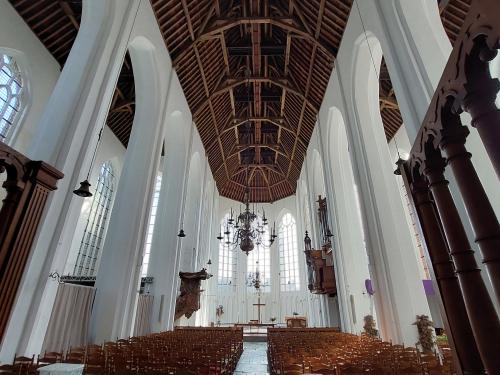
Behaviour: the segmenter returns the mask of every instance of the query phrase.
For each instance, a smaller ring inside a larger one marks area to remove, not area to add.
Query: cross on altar
[[[260,303],[260,294],[258,297],[258,302],[253,304],[255,306],[257,306],[258,312],[258,323],[261,324],[261,306],[265,306],[267,304],[264,304]]]

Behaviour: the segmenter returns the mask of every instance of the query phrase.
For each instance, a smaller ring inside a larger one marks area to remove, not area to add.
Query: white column
[[[378,79],[373,69],[366,69],[371,55],[375,55],[375,61],[380,62],[382,57],[380,48],[371,40],[371,54],[365,43],[359,50],[355,66],[357,73],[354,80],[354,97],[344,97],[349,118],[346,122],[349,146],[352,151],[353,163],[356,174],[357,184],[360,188],[362,209],[366,222],[367,246],[376,294],[375,295],[378,320],[383,339],[414,346],[418,339],[417,331],[413,323],[417,315],[430,313],[418,268],[410,231],[404,216],[404,212],[385,137],[378,104]],[[337,75],[339,81],[343,77],[341,73]],[[346,104],[351,99],[350,105]]]
[[[54,271],[63,272],[82,201],[72,193],[88,169],[99,131],[105,121],[121,65],[139,0],[116,1],[84,0],[81,26],[70,53],[40,121],[34,143],[29,148],[29,157],[36,160],[44,160],[64,172],[65,176],[58,185],[58,189],[50,198],[29,262],[26,266],[25,275],[19,289],[17,299],[1,350],[0,361],[11,361],[14,355],[38,353],[41,349],[57,288],[57,283],[48,280],[48,274]]]
[[[337,295],[340,301],[338,305],[339,309],[338,313],[340,318],[340,327],[342,331],[354,333],[350,304],[348,303],[349,289],[343,259],[337,228],[336,217],[334,214],[335,210],[335,204],[332,180],[331,175],[331,171],[326,161],[329,156],[324,151],[323,139],[321,125],[319,120],[316,126],[316,134],[321,151],[321,158],[324,176],[323,174],[327,200],[327,211],[330,228],[328,228],[336,234],[333,238],[332,244],[334,269],[337,289]],[[335,307],[331,304],[327,304],[329,315],[336,313],[330,310]]]
[[[130,45],[129,49],[134,71],[136,96],[136,108],[132,131],[125,158],[124,167],[118,186],[117,192],[103,249],[99,270],[95,284],[96,292],[91,325],[91,340],[96,343],[129,336],[131,332],[132,320],[139,280],[143,246],[152,193],[161,152],[162,143],[161,138],[166,95],[162,95],[161,87],[169,87],[161,80],[156,61],[154,47],[145,38],[137,38]]]
[[[364,243],[363,227],[358,212],[358,198],[354,186],[352,166],[349,155],[348,146],[344,122],[340,111],[336,108],[329,108],[328,117],[326,124],[322,116],[318,130],[323,146],[323,150],[329,150],[325,155],[325,177],[328,196],[334,198],[329,201],[329,212],[332,223],[332,231],[334,235],[334,252],[336,260],[336,275],[338,283],[340,312],[343,319],[342,330],[357,334],[363,331],[363,317],[371,313],[370,306],[370,299],[365,290],[365,280],[370,278],[368,260]]]
[[[378,1],[373,3],[374,9],[363,8],[363,2],[358,0],[363,20],[368,23],[373,10],[377,13],[380,21],[380,28],[385,37],[380,40],[384,43],[384,54],[401,111],[410,139],[414,139],[419,129],[428,107],[431,98],[440,79],[451,50],[451,45],[446,34],[440,18],[437,2],[425,0],[404,0]]]
[[[165,140],[165,157],[164,161],[162,183],[151,249],[148,276],[154,277],[151,293],[154,297],[153,313],[151,323],[152,333],[172,329],[175,304],[177,292],[176,286],[178,268],[179,246],[180,240],[177,236],[181,223],[184,180],[186,174],[191,122],[180,112],[176,110],[167,120],[168,131]]]

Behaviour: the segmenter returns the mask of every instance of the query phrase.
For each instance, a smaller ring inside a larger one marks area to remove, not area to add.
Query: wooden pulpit
[[[175,321],[184,315],[189,319],[194,312],[200,309],[201,281],[208,279],[213,276],[207,273],[205,267],[201,271],[192,273],[193,272],[179,272],[179,277],[181,278],[180,295],[177,297],[175,311]]]

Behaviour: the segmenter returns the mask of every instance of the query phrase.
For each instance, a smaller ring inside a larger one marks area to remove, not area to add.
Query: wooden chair
[[[10,364],[3,364],[5,365],[0,365],[0,374],[3,375],[19,375],[21,372],[21,366],[18,365],[18,366]]]
[[[38,355],[37,358],[37,367],[43,366],[55,363],[61,362],[63,357],[63,352],[49,352],[45,351],[43,355],[43,356]]]

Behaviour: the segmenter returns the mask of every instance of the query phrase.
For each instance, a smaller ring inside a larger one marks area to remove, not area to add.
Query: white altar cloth
[[[46,366],[38,368],[40,375],[81,375],[83,372],[84,366],[85,365],[81,364],[57,363]]]

